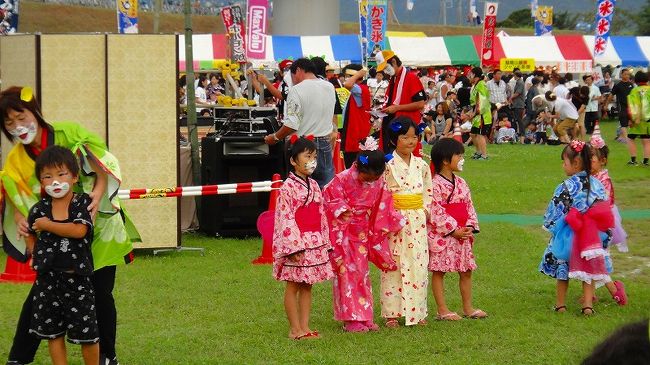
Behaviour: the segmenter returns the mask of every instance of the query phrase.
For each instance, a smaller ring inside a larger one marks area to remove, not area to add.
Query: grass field
[[[195,234],[183,235],[183,245],[206,248],[205,257],[189,251],[153,257],[149,252],[139,252],[133,265],[119,268],[115,293],[119,313],[117,351],[122,364],[250,364],[316,363],[321,364],[357,363],[468,364],[577,364],[609,333],[622,324],[648,317],[650,313],[650,244],[650,218],[623,221],[629,236],[630,253],[614,252],[615,276],[626,283],[630,305],[619,308],[604,290],[599,292],[600,301],[594,306],[598,314],[588,319],[579,315],[579,284],[572,283],[568,299],[569,312],[562,314],[553,312],[555,281],[538,273],[536,269],[547,241],[547,234],[540,228],[543,211],[556,185],[564,179],[560,158],[560,146],[491,146],[487,148],[492,158],[488,161],[467,160],[463,174],[472,189],[474,201],[480,214],[518,214],[539,216],[539,224],[483,223],[475,246],[478,268],[474,276],[474,302],[491,316],[482,321],[464,320],[455,323],[430,321],[427,327],[387,329],[367,334],[346,334],[332,318],[331,285],[327,283],[315,285],[311,326],[322,333],[323,339],[311,341],[291,341],[286,338],[288,330],[282,304],[283,284],[272,280],[270,266],[254,266],[249,263],[260,253],[261,240],[214,239]],[[613,122],[603,124],[603,132],[612,150],[609,167],[621,211],[650,209],[650,168],[624,166],[628,156],[624,146],[613,141],[615,126]],[[0,363],[6,359],[21,305],[29,289],[27,285],[1,284]],[[456,275],[448,275],[447,296],[451,310],[461,310]],[[79,347],[70,346],[70,364],[81,364]],[[39,350],[36,364],[50,363],[44,343]],[[430,320],[435,313],[434,300],[429,296]],[[378,271],[373,269],[374,283],[378,285]]]

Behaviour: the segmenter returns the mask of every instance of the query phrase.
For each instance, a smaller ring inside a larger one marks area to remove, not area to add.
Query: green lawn
[[[560,146],[490,146],[491,161],[467,161],[463,175],[470,185],[477,210],[482,214],[518,214],[539,216],[539,224],[485,223],[474,247],[479,267],[474,276],[474,303],[491,315],[483,321],[464,320],[456,323],[431,321],[427,327],[387,329],[368,334],[346,334],[332,318],[330,283],[314,286],[313,326],[323,334],[322,340],[290,341],[286,337],[288,331],[282,303],[283,284],[272,280],[270,266],[254,266],[249,263],[260,253],[260,239],[241,240],[215,239],[193,234],[183,236],[184,245],[206,248],[205,257],[191,251],[153,257],[148,251],[139,252],[136,263],[119,269],[115,293],[119,312],[117,350],[122,364],[132,364],[353,363],[501,364],[577,364],[599,341],[621,324],[647,317],[650,313],[650,247],[647,243],[650,219],[627,219],[624,224],[630,236],[630,253],[613,252],[616,271],[614,277],[625,281],[629,297],[629,306],[619,308],[605,291],[600,291],[596,317],[584,318],[579,315],[579,284],[571,284],[568,314],[553,313],[555,282],[535,271],[548,238],[540,227],[542,214],[556,185],[564,178],[560,158]],[[614,122],[603,125],[605,137],[612,149],[609,168],[615,185],[619,207],[623,210],[650,209],[650,168],[624,166],[628,156],[623,145],[613,142]],[[0,363],[7,357],[20,307],[29,289],[27,285],[1,284],[2,307],[0,318]],[[447,296],[451,309],[461,310],[456,275],[448,275]],[[70,364],[81,364],[79,347],[70,346]],[[36,363],[48,364],[47,346],[41,345]],[[430,314],[435,314],[434,301],[429,296]],[[373,280],[378,286],[378,271],[373,270]]]

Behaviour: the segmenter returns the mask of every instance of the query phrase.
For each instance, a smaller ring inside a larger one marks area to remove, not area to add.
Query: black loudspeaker
[[[262,136],[248,136],[244,135],[234,136],[209,135],[201,140],[202,156],[201,169],[202,185],[210,185],[261,181],[272,180],[272,175],[278,173],[285,179],[287,167],[285,160],[284,145],[282,141],[272,146],[264,144]],[[207,196],[202,196],[199,217],[201,231],[209,235],[228,237],[241,237],[259,235],[256,225],[257,217],[268,208],[270,193],[249,193]]]

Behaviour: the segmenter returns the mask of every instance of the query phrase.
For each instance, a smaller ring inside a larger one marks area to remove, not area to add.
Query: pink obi
[[[312,232],[321,232],[321,215],[318,203],[312,202],[308,204],[297,209],[295,215],[295,219],[298,227],[301,233]]]

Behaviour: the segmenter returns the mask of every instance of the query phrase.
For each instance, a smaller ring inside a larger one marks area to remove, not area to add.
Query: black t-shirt
[[[54,220],[52,214],[52,198],[48,196],[44,197],[31,208],[28,217],[28,222],[31,233],[36,234],[31,228],[37,218],[47,217],[54,222],[61,223],[78,223],[86,225],[88,229],[84,238],[78,239],[61,237],[53,233],[44,231],[38,234],[38,239],[33,252],[33,266],[35,271],[40,272],[73,270],[76,274],[87,276],[93,273],[93,261],[91,251],[91,246],[93,238],[93,225],[88,207],[91,202],[90,197],[84,193],[80,194],[74,193],[68,208],[68,218],[62,221]]]
[[[631,91],[634,87],[634,82],[625,82],[621,81],[614,85],[612,90],[612,94],[616,96],[617,102],[621,110],[627,108],[627,97]]]

